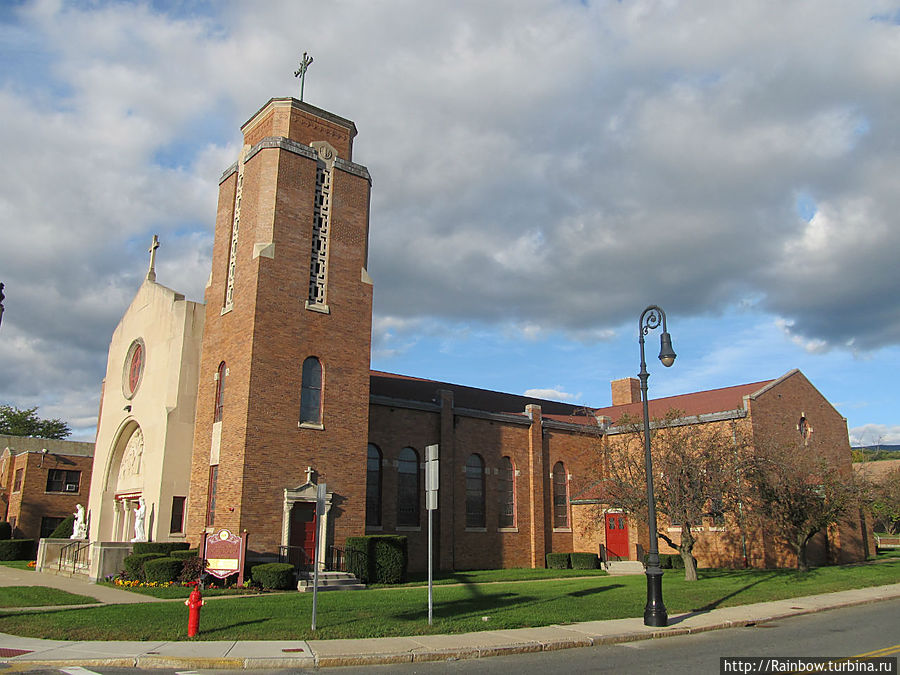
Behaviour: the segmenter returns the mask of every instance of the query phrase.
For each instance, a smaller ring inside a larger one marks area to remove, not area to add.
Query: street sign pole
[[[325,515],[326,484],[322,483],[317,485],[316,515],[315,524],[316,530],[314,554],[314,583],[311,630],[316,631],[317,605],[318,582],[319,576],[319,552],[320,546],[319,533],[320,519]]]
[[[433,618],[433,513],[437,508],[438,503],[439,469],[439,445],[426,445],[426,477],[426,507],[428,514],[428,624],[432,626]]]

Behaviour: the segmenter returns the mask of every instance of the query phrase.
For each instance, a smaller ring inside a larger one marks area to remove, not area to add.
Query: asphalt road
[[[711,631],[704,633],[613,645],[502,657],[417,664],[406,664],[299,671],[215,671],[228,674],[307,672],[331,673],[341,675],[421,674],[425,675],[497,673],[523,675],[599,673],[688,675],[720,673],[720,656],[786,657],[849,657],[879,651],[896,659],[900,654],[900,599],[873,604],[833,610],[765,623],[750,627]],[[134,669],[100,668],[93,670],[81,668],[19,670],[13,672],[50,673],[72,675],[117,675],[135,673]],[[162,675],[213,672],[156,669],[148,672]],[[898,673],[895,660],[893,673]]]

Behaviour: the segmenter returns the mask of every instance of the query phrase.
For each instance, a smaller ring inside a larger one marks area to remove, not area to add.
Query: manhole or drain
[[[289,653],[294,653],[303,652],[306,650],[303,648],[284,648],[283,647],[282,652]]]
[[[25,654],[31,653],[34,650],[29,650],[9,648],[0,648],[0,657],[14,657]]]

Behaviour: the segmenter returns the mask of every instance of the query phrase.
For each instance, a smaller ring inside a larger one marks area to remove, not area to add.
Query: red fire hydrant
[[[184,602],[189,608],[188,637],[193,637],[197,635],[199,629],[200,609],[204,602],[198,585],[191,593],[188,599]]]

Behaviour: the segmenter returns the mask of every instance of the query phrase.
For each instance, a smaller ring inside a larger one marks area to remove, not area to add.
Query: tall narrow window
[[[206,523],[207,527],[213,527],[215,523],[215,514],[217,491],[218,465],[211,465],[209,471],[208,498],[207,505]]]
[[[486,523],[485,516],[485,498],[484,465],[483,459],[478,454],[471,454],[465,465],[466,487],[466,528],[484,528]]]
[[[229,311],[233,308],[234,287],[236,267],[238,238],[240,226],[242,192],[244,175],[244,162],[249,146],[245,146],[239,155],[238,164],[237,180],[234,205],[231,237],[228,264],[226,286],[222,313]]]
[[[382,522],[382,454],[375,444],[368,444],[366,490],[366,526],[373,527],[381,526]]]
[[[314,357],[309,357],[303,362],[302,373],[301,398],[300,424],[321,424],[322,413],[321,409],[322,393],[322,369],[319,360]]]
[[[172,501],[172,510],[170,524],[170,533],[172,534],[184,532],[184,517],[186,497],[182,496],[173,496]]]
[[[14,479],[13,492],[20,492],[23,480],[23,468],[19,468],[15,470]]]
[[[317,167],[311,250],[309,288],[307,307],[320,308],[327,308],[328,257],[330,236],[331,212],[331,196],[332,174],[335,155],[334,148],[324,142],[314,142],[313,145],[319,156]]]
[[[501,461],[498,489],[499,499],[499,528],[514,528],[516,525],[515,492],[515,472],[513,463],[509,457],[503,457]]]
[[[224,361],[219,364],[216,376],[216,390],[215,399],[214,422],[222,422],[225,387],[225,381],[227,369]]]
[[[407,447],[400,451],[398,459],[397,504],[397,526],[419,526],[419,520],[419,457],[413,448]]]
[[[568,487],[566,470],[562,462],[557,462],[553,468],[552,488],[553,494],[553,528],[569,528],[568,507]]]

